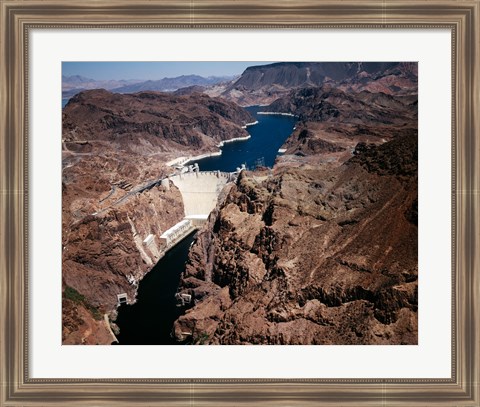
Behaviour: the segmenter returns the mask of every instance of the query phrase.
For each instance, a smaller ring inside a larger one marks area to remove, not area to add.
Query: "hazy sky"
[[[70,76],[73,75],[79,75],[97,80],[115,79],[113,80],[126,79],[158,80],[167,77],[175,77],[183,75],[195,74],[206,77],[211,76],[228,76],[240,74],[249,66],[266,64],[270,62],[62,62],[62,75]]]

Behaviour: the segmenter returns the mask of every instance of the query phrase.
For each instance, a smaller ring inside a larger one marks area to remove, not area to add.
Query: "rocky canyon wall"
[[[192,343],[227,344],[414,344],[417,340],[417,212],[416,134],[411,134],[377,147],[359,148],[354,157],[335,169],[284,168],[276,175],[263,180],[255,174],[244,174],[210,219],[210,225],[200,233],[191,253],[182,284],[183,292],[191,294],[196,304],[175,322],[175,333],[178,340],[191,339]]]

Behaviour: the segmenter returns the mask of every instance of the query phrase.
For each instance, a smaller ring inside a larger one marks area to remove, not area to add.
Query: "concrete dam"
[[[219,194],[227,183],[235,181],[239,171],[232,173],[217,171],[208,171],[202,172],[198,171],[198,166],[193,167],[188,171],[175,174],[161,180],[161,184],[168,189],[172,183],[178,188],[182,196],[185,215],[184,219],[164,232],[159,236],[152,234],[142,237],[137,235],[133,222],[131,222],[132,230],[138,248],[147,264],[153,264],[167,252],[171,248],[196,229],[200,228],[206,221],[211,211],[215,208]]]
[[[237,174],[233,174],[217,171],[210,171],[200,172],[195,171],[191,172],[182,173],[169,177],[175,186],[179,189],[182,196],[184,205],[186,218],[202,215],[206,217],[216,206],[218,196],[227,182],[235,180]]]
[[[227,183],[235,181],[240,171],[230,173],[218,171],[208,171],[202,172],[198,170],[198,166],[192,166],[187,172],[182,171],[174,175],[152,182],[140,189],[142,190],[161,183],[163,187],[170,188],[172,182],[179,190],[183,198],[185,218],[164,232],[160,236],[151,233],[144,237],[138,234],[133,221],[129,219],[135,244],[145,263],[152,266],[160,259],[173,247],[195,230],[205,224],[210,213],[216,206],[218,196]],[[126,293],[117,294],[118,304],[131,302]],[[130,284],[137,286],[138,282],[132,275],[128,277]],[[132,194],[141,191],[137,188]]]

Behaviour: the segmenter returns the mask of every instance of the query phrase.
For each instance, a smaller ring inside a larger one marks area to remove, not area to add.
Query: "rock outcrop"
[[[280,98],[262,110],[269,112],[282,112],[294,114],[302,121],[326,121],[345,122],[362,125],[377,124],[391,125],[396,124],[403,124],[407,121],[416,120],[417,95],[402,96],[379,93],[372,93],[367,91],[357,92],[347,92],[329,85],[319,87],[310,87],[293,91],[284,97]]]
[[[360,143],[349,161],[337,167],[313,168],[281,168],[271,177],[245,172],[209,219],[210,225],[199,234],[191,252],[181,285],[183,292],[191,294],[196,304],[175,322],[175,333],[178,340],[190,339],[194,343],[219,344],[416,344],[417,338],[417,135],[411,132],[379,146]]]
[[[199,153],[217,151],[216,145],[225,140],[233,138],[245,137],[249,134],[241,127],[254,120],[247,111],[232,103],[200,94],[194,94],[186,96],[176,96],[171,94],[155,92],[142,92],[134,94],[117,94],[102,90],[93,90],[80,93],[72,98],[63,110],[63,142],[87,141],[91,143],[106,142],[112,148],[139,154],[149,154],[173,151],[181,152],[190,151]]]
[[[206,90],[206,94],[218,95],[228,100],[234,101],[242,106],[271,103],[291,91],[308,87],[320,87],[328,84],[337,88],[350,92],[370,91],[376,93],[406,95],[417,92],[417,65],[413,63],[385,62],[284,62],[248,67],[237,80],[222,87],[218,85]]]
[[[282,147],[284,154],[277,159],[272,175],[267,172],[244,173],[209,220],[210,224],[200,233],[191,251],[180,288],[195,299],[194,306],[176,321],[174,328],[177,340],[189,340],[193,343],[222,344],[417,344],[417,273],[417,204],[417,113],[416,64],[393,64],[368,71],[359,63],[354,71],[340,70],[336,78],[319,75],[316,83],[311,77],[290,79],[282,74],[292,69],[308,71],[310,64],[280,64],[271,71],[253,70],[238,80],[245,79],[244,89],[237,88],[237,100],[262,99],[262,92],[248,92],[248,86],[260,88],[260,81],[281,82],[272,94],[277,100],[261,109],[270,113],[293,114],[299,118],[295,130]]]
[[[361,142],[373,143],[378,145],[402,135],[412,134],[417,128],[417,111],[418,107],[416,94],[404,95],[391,95],[383,93],[373,93],[366,91],[359,92],[342,90],[328,85],[316,88],[305,88],[293,91],[262,109],[267,112],[279,112],[293,114],[299,118],[295,130],[282,147],[284,154],[278,161],[277,165],[289,165],[298,161],[302,163],[318,164],[335,162],[341,163],[350,158],[356,145]]]

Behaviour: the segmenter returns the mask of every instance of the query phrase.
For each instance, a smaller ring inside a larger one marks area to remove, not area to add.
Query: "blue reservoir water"
[[[201,171],[208,171],[217,170],[229,172],[233,171],[243,163],[250,169],[254,169],[257,164],[262,164],[268,167],[272,167],[278,154],[279,149],[292,132],[297,119],[291,116],[273,115],[260,115],[256,112],[262,111],[262,107],[256,106],[246,108],[259,123],[246,129],[251,136],[251,139],[226,143],[222,148],[222,156],[210,157],[197,161]]]

